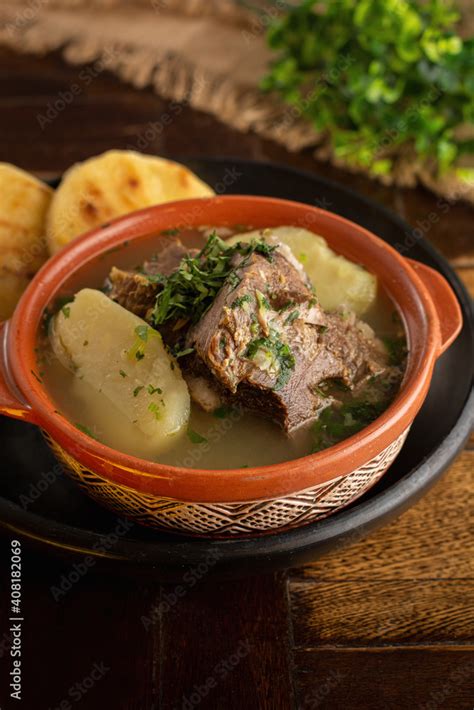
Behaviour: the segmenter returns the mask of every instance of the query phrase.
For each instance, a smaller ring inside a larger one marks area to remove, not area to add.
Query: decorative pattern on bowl
[[[78,462],[45,432],[43,433],[54,454],[62,463],[66,472],[91,497],[115,512],[119,512],[143,525],[173,532],[228,536],[256,534],[295,527],[321,519],[347,506],[363,494],[377,482],[392,463],[400,451],[408,433],[408,429],[398,438],[366,464],[347,474],[334,479],[329,482],[296,492],[289,496],[237,503],[194,503],[143,493],[122,485],[109,482]]]

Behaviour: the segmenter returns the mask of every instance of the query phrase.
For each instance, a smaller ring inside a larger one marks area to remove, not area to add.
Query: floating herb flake
[[[203,444],[208,442],[208,440],[197,432],[191,429],[187,429],[187,435],[190,441],[194,444]]]
[[[150,395],[154,395],[155,393],[162,394],[162,389],[159,387],[153,387],[153,385],[149,384],[147,390]]]

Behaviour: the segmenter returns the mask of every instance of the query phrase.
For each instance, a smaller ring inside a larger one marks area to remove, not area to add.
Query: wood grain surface
[[[136,579],[93,568],[58,602],[51,591],[73,563],[60,562],[37,551],[25,551],[24,602],[25,608],[24,699],[20,702],[9,701],[7,665],[8,573],[6,562],[11,538],[0,539],[0,709],[16,707],[32,710],[71,708],[133,710],[185,708],[289,710],[296,708],[343,710],[471,710],[474,704],[474,594],[473,489],[474,447],[472,438],[466,450],[425,498],[389,526],[302,569],[232,582],[219,582],[207,576],[181,595],[173,584],[162,587],[152,579]],[[0,157],[45,177],[57,174],[76,161],[110,148],[134,148],[150,126],[156,127],[144,151],[165,155],[232,155],[290,164],[338,180],[397,212],[442,251],[474,294],[473,210],[464,204],[444,206],[426,190],[393,190],[315,162],[308,153],[292,154],[254,135],[236,133],[209,116],[183,106],[165,128],[159,119],[171,110],[168,103],[148,91],[137,92],[101,72],[86,86],[78,67],[67,67],[59,57],[31,58],[0,50]],[[72,102],[58,103],[74,83],[81,89]],[[46,124],[41,119],[48,108],[54,117]]]

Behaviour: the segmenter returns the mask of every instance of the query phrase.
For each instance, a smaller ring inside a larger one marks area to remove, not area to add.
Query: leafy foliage
[[[422,160],[433,159],[440,173],[451,167],[462,154],[474,152],[474,141],[460,135],[474,123],[474,38],[462,41],[453,28],[459,16],[447,0],[304,0],[270,26],[268,37],[269,47],[282,52],[261,84],[265,90],[277,90],[299,115],[310,119],[318,131],[325,131],[329,134],[336,157],[350,164],[366,168],[374,174],[388,174],[392,168],[395,154],[409,148]]]

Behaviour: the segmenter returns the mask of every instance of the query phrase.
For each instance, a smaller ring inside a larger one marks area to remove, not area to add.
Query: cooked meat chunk
[[[194,249],[190,249],[185,246],[178,237],[169,238],[165,246],[149,260],[144,263],[143,268],[144,273],[154,275],[158,274],[169,275],[178,268],[183,257],[187,255],[194,255],[199,251]]]
[[[113,267],[109,275],[107,283],[107,295],[122,306],[139,317],[146,318],[148,313],[153,306],[159,289],[159,285],[151,282],[142,273],[124,271],[115,267]]]
[[[113,267],[109,275],[107,283],[109,297],[124,307],[140,317],[147,319],[154,305],[157,294],[161,288],[160,284],[149,280],[147,274],[155,276],[159,274],[167,276],[177,269],[183,257],[187,254],[194,253],[184,246],[179,238],[173,238],[151,259],[143,263],[142,272],[129,272]]]
[[[220,291],[210,309],[188,333],[185,347],[194,348],[194,353],[182,364],[195,377],[205,378],[210,386],[214,377],[216,396],[241,403],[249,410],[271,418],[288,433],[315,418],[324,398],[317,392],[317,385],[328,379],[339,378],[349,387],[353,387],[360,379],[383,371],[385,364],[385,352],[366,325],[362,327],[353,319],[325,313],[316,302],[314,295],[303,280],[299,272],[278,249],[270,259],[257,253],[245,258],[236,255],[233,276]]]

